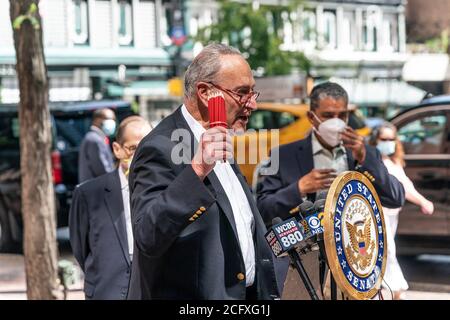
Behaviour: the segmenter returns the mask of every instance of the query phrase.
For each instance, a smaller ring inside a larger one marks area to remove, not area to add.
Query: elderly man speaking
[[[248,63],[236,49],[215,43],[204,48],[189,67],[185,75],[185,91],[184,104],[159,124],[140,144],[134,156],[129,180],[131,191],[131,208],[135,246],[129,295],[128,299],[274,299],[279,297],[274,270],[273,256],[264,236],[266,229],[247,185],[238,167],[230,161],[222,161],[233,157],[230,133],[223,127],[209,128],[208,98],[214,93],[220,92],[225,101],[227,127],[233,131],[244,131],[251,112],[256,109],[256,100],[258,93],[254,91],[255,81]],[[188,161],[179,161],[176,150],[181,144],[191,151],[186,157]],[[173,137],[183,136],[176,132],[187,132],[190,136],[181,142]]]

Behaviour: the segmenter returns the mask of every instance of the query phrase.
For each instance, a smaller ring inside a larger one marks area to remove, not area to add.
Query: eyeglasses
[[[134,145],[128,146],[122,145],[122,149],[123,148],[127,150],[129,154],[134,154],[135,150],[136,152],[137,146],[138,145]]]
[[[385,138],[379,138],[380,141],[395,141],[396,139],[395,138],[391,139]]]
[[[260,92],[254,91],[252,90],[247,93],[241,93],[231,90],[222,87],[212,82],[207,82],[209,83],[218,89],[225,92],[229,94],[235,102],[242,106],[246,107],[251,100],[253,99],[256,101],[260,94]],[[236,98],[232,95],[235,95],[239,97],[239,100],[235,99]]]

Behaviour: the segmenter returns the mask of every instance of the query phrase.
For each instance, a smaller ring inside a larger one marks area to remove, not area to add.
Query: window
[[[336,48],[337,37],[336,34],[336,16],[334,12],[329,11],[325,11],[323,15],[324,26],[324,35],[323,33],[324,42],[325,46],[329,48]]]
[[[355,20],[355,17],[353,12],[344,12],[344,15],[342,21],[342,32],[340,35],[340,47],[347,49],[353,50],[356,44]]]
[[[366,127],[366,125],[363,115],[360,111],[361,110],[354,110],[349,113],[348,124],[350,127],[356,130],[361,129]]]
[[[119,45],[127,46],[132,44],[133,38],[132,14],[132,6],[130,1],[124,0],[120,0],[118,3],[119,8],[118,9],[118,39]]]
[[[381,44],[382,50],[391,52],[398,50],[398,43],[397,16],[394,14],[387,14],[383,16],[381,35],[382,36],[381,40],[382,42]]]
[[[252,114],[249,120],[248,129],[260,130],[261,129],[280,129],[285,127],[295,122],[298,118],[290,113],[288,112],[278,112],[267,110],[255,110]]]
[[[7,149],[11,148],[14,149],[19,147],[19,134],[20,129],[17,117],[3,114],[0,118],[0,146],[2,149],[7,148]]]
[[[432,116],[426,116],[412,121],[401,127],[398,132],[399,137],[403,144],[404,148],[406,154],[437,154],[441,153],[441,148],[444,136],[446,125],[446,115],[434,115]]]
[[[303,41],[308,42],[315,42],[316,38],[315,39],[316,33],[316,18],[314,12],[310,11],[304,11],[303,14],[302,25]]]
[[[362,33],[364,50],[368,51],[378,51],[378,30],[381,13],[378,7],[374,7],[369,9],[363,13],[363,28]]]
[[[73,0],[73,8],[74,12],[73,16],[74,18],[73,33],[73,39],[72,39],[75,44],[81,44],[79,45],[87,44],[89,39],[88,34],[89,36],[88,23],[88,7],[87,0]]]

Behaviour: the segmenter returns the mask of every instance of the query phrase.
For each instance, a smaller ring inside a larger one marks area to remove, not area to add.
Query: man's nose
[[[251,110],[252,111],[256,110],[257,108],[256,98],[255,100],[252,96],[252,99],[251,97],[247,103],[246,102],[245,108],[247,108]]]

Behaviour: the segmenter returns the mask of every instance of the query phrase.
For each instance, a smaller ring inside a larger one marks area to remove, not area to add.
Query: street
[[[450,255],[421,255],[417,256],[400,256],[399,261],[410,288],[406,293],[406,300],[450,300]],[[0,300],[22,300],[26,299],[26,293],[25,274],[23,262],[23,255],[15,254],[0,254]],[[76,269],[74,273],[75,282],[69,285],[67,299],[70,300],[81,300],[85,298],[82,290],[83,284],[83,279],[82,274],[70,250],[70,246],[67,239],[67,232],[63,230],[59,232],[60,244],[60,260],[71,261]],[[384,291],[383,296],[385,300],[391,300],[391,295],[388,291]]]

